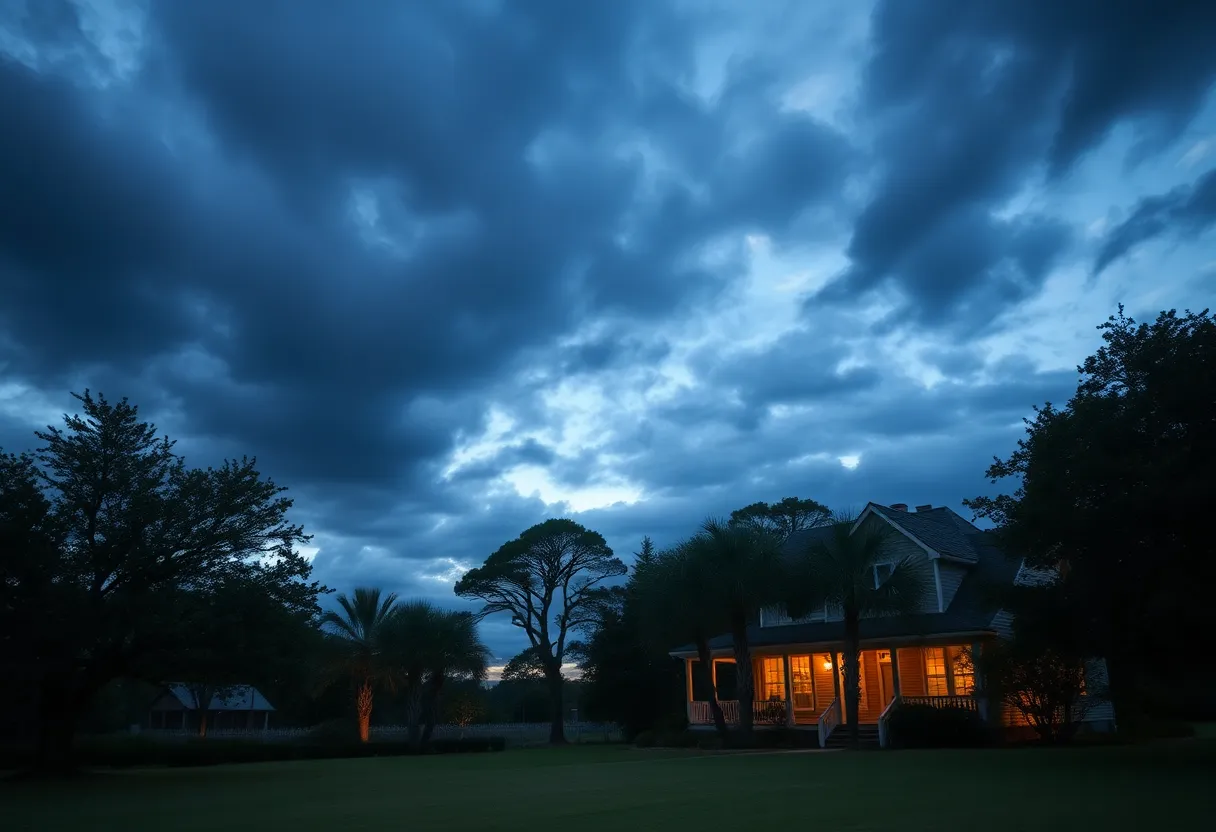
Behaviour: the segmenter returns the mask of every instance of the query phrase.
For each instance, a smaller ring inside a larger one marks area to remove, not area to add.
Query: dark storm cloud
[[[197,330],[183,295],[189,284],[164,282],[162,275],[190,255],[192,215],[175,201],[185,183],[152,138],[129,126],[122,111],[106,114],[90,103],[84,92],[64,79],[44,76],[14,62],[0,60],[0,105],[7,114],[22,113],[0,130],[0,181],[4,181],[4,197],[0,202],[0,275],[4,296],[0,311],[0,323],[14,342],[23,376],[52,377],[69,365],[99,359],[134,369],[147,357]]]
[[[857,221],[848,251],[852,265],[824,296],[844,299],[891,282],[906,294],[909,310],[925,323],[982,325],[1002,308],[1035,292],[1070,238],[1065,226],[1049,217],[1025,215],[1008,222],[993,215],[1045,169],[1053,178],[1064,174],[1119,123],[1132,123],[1145,138],[1140,151],[1154,148],[1195,115],[1216,74],[1216,10],[1211,4],[1070,0],[1058,3],[1029,3],[1013,0],[977,4],[954,0],[923,3],[881,2],[873,15],[873,54],[865,72],[861,106],[864,122],[874,126],[880,169],[877,191]]]
[[[882,382],[837,388],[828,386],[814,393],[803,387],[798,402],[805,409],[778,417],[765,406],[740,405],[756,416],[754,424],[741,426],[730,411],[699,409],[700,419],[683,421],[656,419],[645,427],[645,452],[633,454],[624,472],[635,481],[647,483],[656,493],[685,493],[694,489],[728,489],[736,501],[743,484],[774,469],[783,469],[793,460],[808,458],[825,469],[829,482],[843,476],[837,457],[860,454],[868,472],[870,450],[894,446],[911,449],[923,441],[943,439],[970,431],[988,435],[1007,433],[1038,403],[1066,400],[1076,386],[1076,371],[1038,372],[1027,359],[1009,359],[995,364],[983,373],[977,371],[948,379],[928,388],[889,367],[873,367],[865,372]],[[872,488],[880,482],[867,473],[863,479]],[[807,363],[808,377],[814,380],[813,363]]]
[[[882,375],[872,367],[853,367],[842,369],[838,367],[849,354],[847,346],[837,341],[826,338],[824,332],[807,328],[787,333],[762,350],[745,353],[724,361],[710,356],[702,358],[709,364],[704,369],[705,378],[719,391],[734,393],[751,408],[765,409],[774,404],[794,404],[846,394],[871,387],[879,382]]]
[[[0,204],[0,438],[10,450],[29,444],[30,413],[72,408],[68,385],[132,396],[197,465],[248,452],[297,499],[295,513],[316,536],[318,578],[343,590],[365,583],[449,601],[455,565],[472,565],[533,524],[568,509],[514,493],[501,474],[534,465],[561,487],[602,486],[623,475],[645,500],[577,515],[625,554],[646,534],[665,544],[744,503],[798,493],[844,507],[871,499],[946,502],[979,489],[990,456],[1010,446],[1031,403],[1066,396],[1071,374],[1038,374],[1032,364],[988,366],[968,336],[1041,288],[1046,275],[1080,247],[1069,217],[1005,209],[1028,189],[1057,182],[1118,123],[1135,126],[1140,159],[1192,116],[1213,75],[1211,10],[1199,4],[948,2],[879,5],[856,99],[846,89],[861,42],[841,47],[853,4],[825,13],[808,4],[686,4],[653,0],[384,2],[152,1],[139,71],[117,80],[70,3],[28,1],[24,17],[0,24],[29,44],[24,64],[0,58]],[[743,239],[753,232],[772,241],[766,257],[795,264],[809,245],[836,252],[851,235],[846,273],[804,312],[803,328],[755,351],[738,349],[757,332],[712,333],[715,346],[692,359],[690,388],[637,406],[638,392],[669,386],[661,364],[684,354],[679,335],[717,313],[737,281],[761,260]],[[1107,241],[1121,252],[1151,236],[1192,235],[1205,229],[1211,174],[1194,188],[1147,200]],[[921,356],[947,377],[929,390],[882,361],[893,345],[867,339],[945,325],[958,339]],[[529,436],[562,436],[563,418],[552,396],[602,384],[592,447],[563,454]],[[491,428],[491,408],[514,421],[500,448],[444,477],[453,449]],[[785,97],[810,74],[831,100],[790,108]],[[881,304],[906,303],[873,327],[860,324],[869,289]],[[511,631],[491,621],[487,634],[509,656]],[[856,471],[840,466],[839,455],[861,455]]]
[[[1098,273],[1137,246],[1161,235],[1181,239],[1197,237],[1216,223],[1216,168],[1189,185],[1179,186],[1164,194],[1144,198],[1138,202],[1127,219],[1109,231],[1095,259],[1094,272]]]

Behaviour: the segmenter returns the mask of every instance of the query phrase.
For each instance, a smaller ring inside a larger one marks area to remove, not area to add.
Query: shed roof
[[[207,710],[212,711],[274,711],[275,709],[263,695],[255,687],[248,685],[237,685],[225,689],[225,696],[213,696]],[[186,684],[176,683],[166,686],[167,692],[187,710],[195,710],[195,697]]]

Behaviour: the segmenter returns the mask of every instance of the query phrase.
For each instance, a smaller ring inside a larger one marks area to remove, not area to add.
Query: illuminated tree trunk
[[[370,681],[365,681],[358,691],[356,701],[359,736],[361,742],[368,743],[370,736],[370,719],[373,703],[373,692]]]
[[[198,734],[199,738],[205,738],[207,731],[207,711],[204,707],[199,710],[199,721]]]

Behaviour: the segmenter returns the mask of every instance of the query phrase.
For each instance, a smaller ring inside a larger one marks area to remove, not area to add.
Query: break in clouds
[[[312,533],[317,578],[341,590],[366,582],[455,605],[452,582],[506,540],[547,516],[574,516],[627,556],[647,533],[661,546],[742,504],[798,494],[842,509],[869,501],[951,505],[990,488],[981,475],[992,456],[1008,454],[1033,403],[1068,398],[1078,364],[1099,342],[1094,328],[1122,301],[1139,318],[1169,307],[1202,309],[1216,297],[1216,7],[1201,3],[847,2],[425,2],[295,3],[2,0],[0,33],[0,447],[30,448],[35,427],[57,422],[83,387],[133,399],[196,465],[248,453],[296,498],[296,516]],[[506,621],[488,621],[484,636],[504,658],[524,645]]]

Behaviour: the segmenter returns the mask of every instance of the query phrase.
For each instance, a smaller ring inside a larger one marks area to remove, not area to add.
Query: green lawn
[[[260,830],[442,829],[447,830],[682,830],[763,829],[767,830],[942,829],[988,832],[1052,829],[1089,830],[1208,827],[1216,807],[1216,741],[1193,740],[1136,747],[863,753],[816,752],[719,756],[614,747],[589,747],[426,758],[392,758],[250,765],[100,774],[65,783],[21,782],[0,784],[0,828],[6,830]]]

